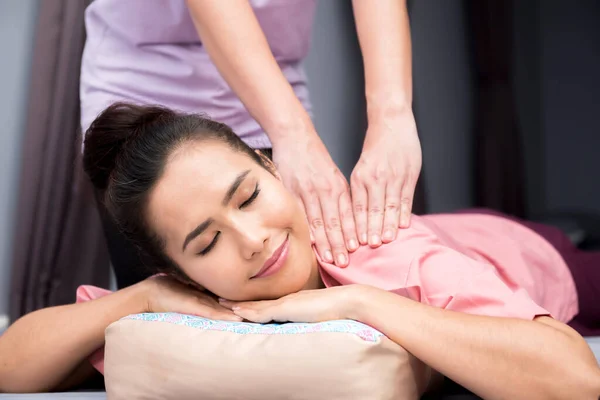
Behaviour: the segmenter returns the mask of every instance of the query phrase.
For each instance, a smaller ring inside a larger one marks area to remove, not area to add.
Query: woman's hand
[[[305,322],[309,323],[345,319],[352,319],[354,302],[359,297],[355,295],[361,285],[349,285],[323,289],[301,291],[286,296],[276,300],[244,302],[235,302],[222,299],[219,300],[222,305],[230,309],[237,315],[249,321],[260,323],[266,323],[271,321],[282,322]]]
[[[412,111],[408,110],[400,115],[380,120],[369,125],[361,156],[351,176],[351,186],[354,215],[360,242],[375,247],[394,240],[399,226],[404,228],[409,226],[415,188],[421,170],[422,156],[420,144]]]
[[[236,315],[229,309],[219,304],[215,297],[189,285],[185,285],[170,277],[164,276],[158,276],[149,278],[142,282],[147,288],[145,297],[146,305],[146,312],[152,312],[156,313],[167,312],[172,312],[184,314],[193,315],[216,320],[235,321],[240,321],[243,319]]]
[[[284,184],[301,201],[305,208],[313,240],[320,257],[327,262],[334,263],[340,267],[348,266],[348,251],[355,251],[358,247],[358,243],[350,194],[348,183],[331,158],[326,148],[316,133],[295,136],[291,139],[280,141],[274,144],[273,153],[274,161]]]

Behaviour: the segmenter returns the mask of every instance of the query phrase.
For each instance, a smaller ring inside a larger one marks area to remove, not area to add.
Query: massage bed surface
[[[105,400],[106,396],[105,392],[79,392],[57,393],[24,394],[0,394],[0,400],[7,400],[11,399],[20,400],[57,400],[61,399],[84,400]],[[600,365],[600,337],[590,337],[585,339],[592,349]]]

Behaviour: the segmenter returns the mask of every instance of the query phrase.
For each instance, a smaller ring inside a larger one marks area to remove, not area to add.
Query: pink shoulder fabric
[[[112,291],[89,285],[83,285],[78,288],[76,294],[76,303],[81,303],[103,297],[107,295],[112,293]],[[100,372],[100,373],[104,374],[104,346],[91,354],[88,359],[94,368]]]
[[[528,293],[525,279],[533,263],[524,261],[524,255],[529,246],[515,241],[506,245],[523,249],[513,257],[503,257],[497,265],[473,254],[459,244],[443,237],[435,226],[423,217],[414,216],[410,228],[399,230],[397,239],[376,249],[363,246],[350,255],[350,265],[342,270],[319,259],[322,277],[326,286],[347,285],[357,283],[371,285],[431,306],[470,314],[527,319],[532,319],[540,315],[558,315],[560,320],[572,318],[572,312],[565,313],[543,297],[534,292]],[[494,249],[494,242],[487,245],[500,253],[509,253],[508,248]],[[463,233],[456,228],[454,232],[458,237]],[[464,219],[464,216],[456,216],[455,220]],[[485,228],[478,223],[479,230]],[[532,238],[527,236],[530,243]]]

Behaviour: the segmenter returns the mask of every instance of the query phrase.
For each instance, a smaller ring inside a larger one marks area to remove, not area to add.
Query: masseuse
[[[302,63],[308,52],[316,0],[171,0],[167,2],[154,0],[95,0],[86,11],[87,40],[82,61],[81,82],[81,121],[84,132],[103,108],[116,101],[159,104],[186,112],[204,112],[214,119],[229,124],[250,147],[273,150],[273,157],[285,184],[304,205],[317,250],[323,259],[344,268],[348,262],[348,253],[364,243],[376,247],[395,238],[398,226],[407,227],[410,221],[413,195],[421,167],[421,150],[411,106],[412,98],[411,47],[406,2],[401,0],[353,0],[352,4],[364,63],[368,126],[361,155],[348,183],[331,158],[311,120],[311,105]],[[141,261],[106,217],[104,223],[111,251],[111,258],[120,287],[128,286],[146,277],[142,270],[133,268]]]

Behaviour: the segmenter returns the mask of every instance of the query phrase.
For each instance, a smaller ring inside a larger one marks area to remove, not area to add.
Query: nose
[[[244,258],[249,260],[261,253],[266,249],[269,238],[269,232],[263,225],[250,218],[245,218],[235,222],[234,230],[239,238],[241,252]]]

